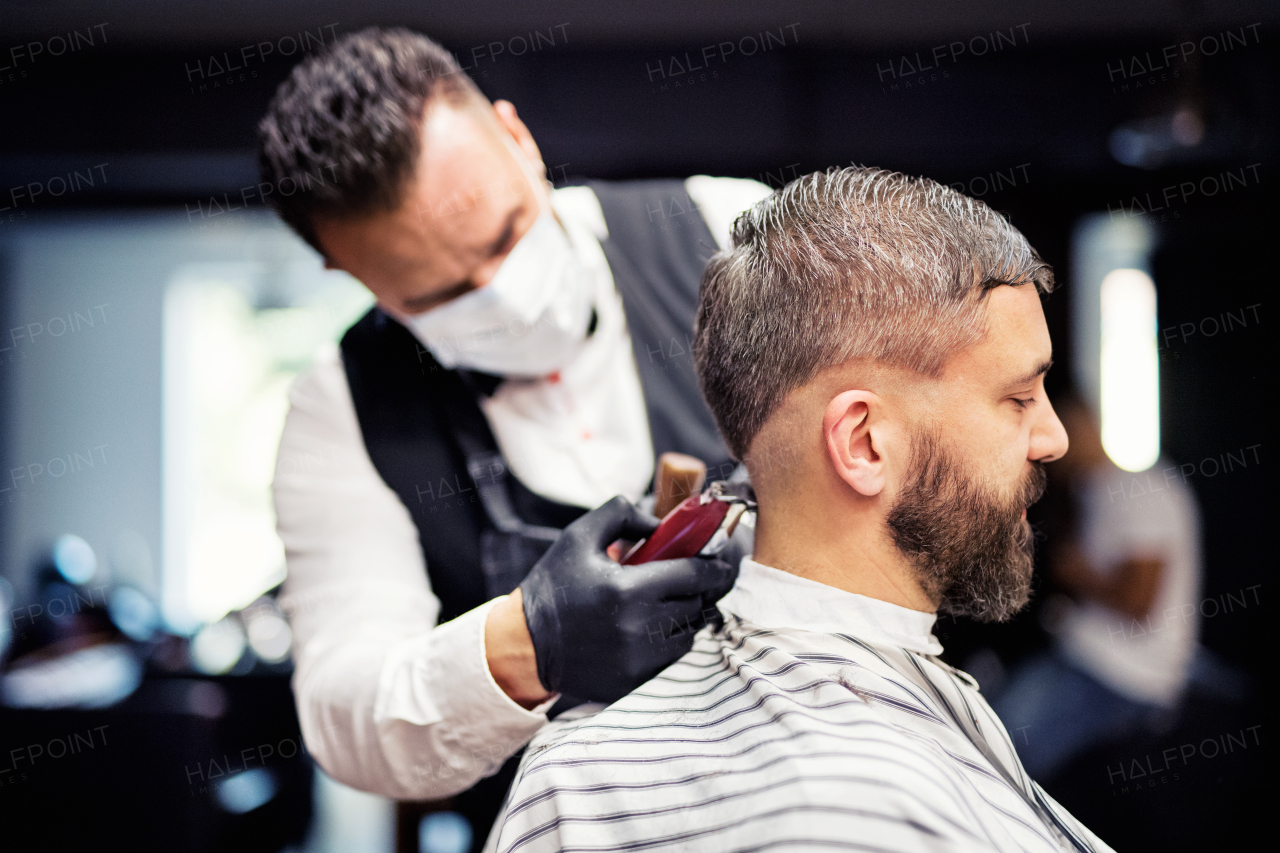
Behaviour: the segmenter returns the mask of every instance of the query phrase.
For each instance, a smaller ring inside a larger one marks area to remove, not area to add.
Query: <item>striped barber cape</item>
[[[600,712],[550,724],[531,742],[488,846],[488,851],[736,851],[759,850],[972,851],[1110,851],[1026,775],[1003,725],[982,698],[972,678],[936,659],[942,648],[931,633],[935,616],[843,591],[747,560],[734,589],[719,603],[726,624],[701,631],[691,651],[641,688]]]

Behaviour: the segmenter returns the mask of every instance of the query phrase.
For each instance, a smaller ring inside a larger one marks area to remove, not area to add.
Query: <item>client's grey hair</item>
[[[878,361],[936,377],[950,354],[980,341],[986,332],[984,294],[994,286],[1033,283],[1042,294],[1053,289],[1052,271],[1018,231],[985,204],[931,180],[878,169],[851,167],[806,175],[784,186],[740,216],[733,227],[732,246],[712,257],[703,276],[693,352],[701,387],[732,455],[745,459],[751,442],[788,393],[826,369],[858,358]]]

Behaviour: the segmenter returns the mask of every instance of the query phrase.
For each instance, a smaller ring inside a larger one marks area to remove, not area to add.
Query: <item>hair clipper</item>
[[[659,560],[699,556],[712,556],[722,551],[745,512],[756,510],[756,504],[750,484],[716,481],[704,490],[687,498],[663,516],[659,525],[650,536],[636,543],[619,561],[625,566]]]

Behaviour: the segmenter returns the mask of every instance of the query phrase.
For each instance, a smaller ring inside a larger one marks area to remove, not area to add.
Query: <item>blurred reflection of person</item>
[[[1071,758],[1093,745],[1115,737],[1177,705],[1188,681],[1198,635],[1197,601],[1201,581],[1200,520],[1194,498],[1175,465],[1162,458],[1148,471],[1134,474],[1120,469],[1105,454],[1094,413],[1073,397],[1057,407],[1070,440],[1070,452],[1051,468],[1051,476],[1061,477],[1070,493],[1073,512],[1062,537],[1050,541],[1048,563],[1053,580],[1074,599],[1058,626],[1055,647],[1018,670],[994,705],[1011,732],[1027,770],[1042,782],[1061,770]]]

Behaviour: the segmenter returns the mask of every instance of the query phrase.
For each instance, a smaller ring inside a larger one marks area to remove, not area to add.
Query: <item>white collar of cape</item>
[[[730,592],[717,603],[720,609],[760,628],[849,635],[876,646],[899,648],[928,655],[939,655],[943,648],[932,632],[937,614],[916,611],[880,600],[849,592],[764,565],[747,556],[741,561],[738,580]]]

